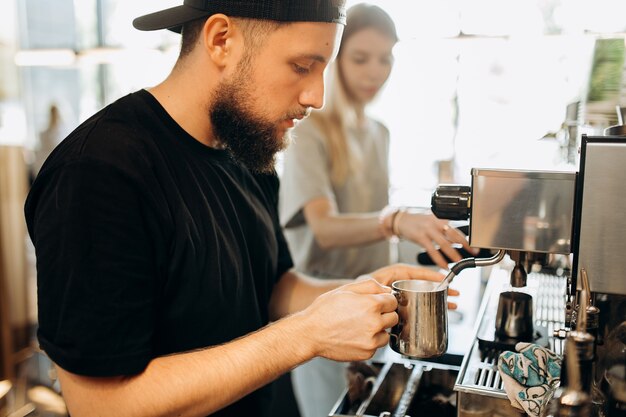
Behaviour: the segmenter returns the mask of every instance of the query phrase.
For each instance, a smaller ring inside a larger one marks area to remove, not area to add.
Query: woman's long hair
[[[395,26],[389,15],[379,7],[362,3],[348,9],[346,26],[344,30],[337,58],[327,72],[325,105],[321,110],[313,112],[310,117],[312,121],[317,124],[325,136],[330,157],[331,182],[337,186],[343,185],[351,172],[357,172],[360,163],[349,150],[346,135],[349,128],[356,126],[357,120],[356,110],[348,97],[345,87],[345,83],[339,65],[342,54],[343,46],[352,35],[364,29],[373,28],[390,37],[396,43],[398,39]]]

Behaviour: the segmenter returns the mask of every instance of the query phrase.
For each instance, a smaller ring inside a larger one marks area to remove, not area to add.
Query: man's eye
[[[310,71],[310,69],[306,67],[301,66],[297,64],[293,64],[294,71],[299,74],[301,75],[305,75],[309,73]]]

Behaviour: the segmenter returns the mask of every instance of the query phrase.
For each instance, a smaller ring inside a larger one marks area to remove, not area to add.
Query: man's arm
[[[355,281],[350,279],[342,279],[328,280],[309,277],[290,269],[283,275],[274,288],[270,302],[270,319],[278,319],[305,309],[320,295],[346,284]],[[394,281],[404,279],[417,279],[435,281],[441,281],[444,276],[440,273],[430,269],[404,264],[397,264],[385,267],[359,278],[363,279],[372,278],[382,285],[389,287]],[[450,289],[448,293],[453,296],[458,295],[458,291]],[[449,302],[449,308],[456,308],[456,304]]]
[[[321,279],[313,278],[297,272],[293,269],[284,273],[273,289],[269,307],[270,317],[271,320],[278,319],[305,309],[319,296],[327,292],[354,281],[350,279]]]
[[[142,373],[134,376],[114,378],[100,378],[79,376],[57,367],[64,398],[73,417],[88,416],[203,416],[219,410],[273,380],[297,365],[317,356],[344,361],[369,359],[376,349],[388,343],[388,335],[384,330],[397,323],[396,300],[387,288],[372,280],[364,280],[346,285],[317,297],[313,303],[303,311],[280,320],[258,331],[223,345],[154,359]]]
[[[295,315],[245,337],[229,343],[207,349],[162,357],[152,360],[144,371],[136,376],[109,378],[85,377],[68,372],[57,366],[62,392],[72,416],[205,416],[226,406],[276,378],[296,365],[311,358],[314,350],[309,346],[293,342],[302,325]]]

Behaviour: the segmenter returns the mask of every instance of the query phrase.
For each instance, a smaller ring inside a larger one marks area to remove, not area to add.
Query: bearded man
[[[133,25],[142,30],[170,29],[182,33],[181,54],[169,76],[159,85],[127,95],[92,116],[67,137],[48,158],[31,189],[25,209],[29,233],[35,245],[38,265],[39,344],[56,365],[64,398],[72,416],[267,416],[272,402],[271,382],[297,365],[319,356],[342,361],[365,360],[389,340],[385,330],[397,323],[396,301],[387,286],[395,279],[442,279],[438,273],[403,265],[391,266],[374,272],[371,279],[322,281],[296,273],[276,215],[278,180],[273,168],[276,153],[286,145],[288,130],[311,109],[323,105],[323,71],[335,55],[345,18],[344,6],[335,0],[185,0],[183,5],[136,19]]]

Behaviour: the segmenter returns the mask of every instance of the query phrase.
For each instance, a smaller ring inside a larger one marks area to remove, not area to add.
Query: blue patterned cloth
[[[515,347],[517,352],[506,351],[500,354],[498,362],[498,369],[504,384],[504,388],[511,403],[514,407],[522,410],[532,417],[540,416],[548,400],[552,395],[553,391],[558,387],[562,360],[560,356],[549,350],[536,344],[520,342]]]

